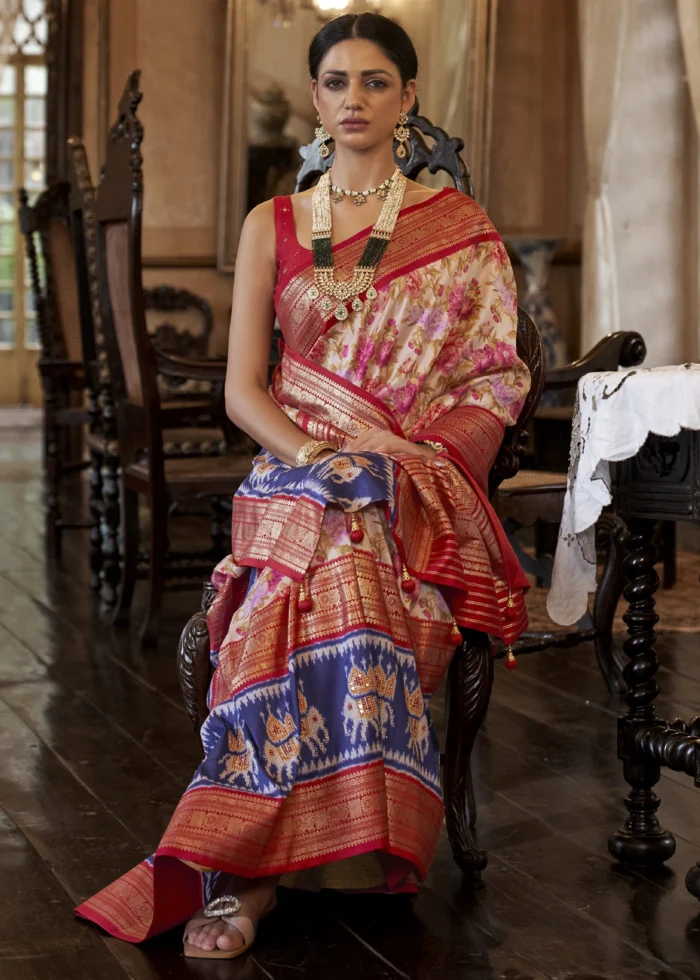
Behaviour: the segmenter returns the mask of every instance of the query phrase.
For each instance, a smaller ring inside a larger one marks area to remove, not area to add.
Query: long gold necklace
[[[391,178],[391,184],[382,208],[351,278],[340,283],[335,278],[332,242],[332,223],[330,198],[331,178],[329,171],[320,178],[312,198],[312,247],[314,267],[314,285],[308,290],[308,297],[313,301],[323,296],[321,307],[324,313],[334,312],[334,316],[341,321],[349,316],[347,302],[352,299],[351,308],[354,312],[362,311],[363,304],[360,295],[365,292],[368,300],[376,299],[377,293],[373,284],[377,270],[392,237],[404,197],[406,178],[397,167]]]

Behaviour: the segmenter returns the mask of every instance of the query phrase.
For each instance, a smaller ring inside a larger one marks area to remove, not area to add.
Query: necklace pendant
[[[333,202],[337,204],[341,203],[345,195],[344,191],[340,190],[332,193],[332,198]]]
[[[312,236],[314,240],[314,282],[309,284],[306,291],[310,298],[318,298],[320,308],[324,316],[333,315],[339,321],[345,321],[350,314],[349,310],[359,313],[364,309],[363,295],[369,301],[375,300],[378,294],[373,282],[379,265],[393,234],[400,211],[406,184],[406,180],[397,167],[393,175],[381,185],[364,191],[346,191],[334,185],[328,172],[321,177],[312,197]],[[351,198],[358,207],[364,204],[369,195],[382,193],[382,205],[380,214],[351,277],[340,282],[336,279],[331,244],[333,195]]]
[[[382,201],[386,200],[388,196],[389,192],[389,187],[380,187],[377,191],[377,198]]]

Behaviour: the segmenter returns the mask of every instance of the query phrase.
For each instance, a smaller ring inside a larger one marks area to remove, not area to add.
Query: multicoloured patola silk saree
[[[219,872],[253,876],[295,873],[298,884],[410,892],[428,871],[443,820],[438,746],[430,721],[428,704],[454,653],[457,625],[488,632],[511,643],[527,626],[523,595],[528,584],[487,501],[487,478],[506,426],[516,419],[529,386],[528,371],[515,354],[516,293],[504,245],[481,208],[457,191],[447,190],[402,212],[376,282],[379,297],[342,323],[322,313],[320,301],[307,297],[313,278],[311,254],[297,242],[289,197],[275,200],[279,277],[275,299],[285,346],[269,395],[306,434],[341,446],[369,427],[382,427],[413,441],[437,440],[446,450],[435,457],[340,452],[308,467],[292,468],[264,451],[234,500],[232,552],[213,572],[218,592],[208,617],[214,673],[202,736],[205,754],[154,855],[80,906],[77,912],[121,938],[137,942],[185,921],[209,899]],[[335,247],[335,266],[340,278],[355,268],[369,229]]]

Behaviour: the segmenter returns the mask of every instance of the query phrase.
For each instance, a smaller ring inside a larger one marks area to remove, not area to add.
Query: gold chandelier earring
[[[330,154],[330,149],[327,144],[332,138],[321,121],[320,116],[317,116],[319,125],[315,130],[315,138],[320,141],[319,155],[325,160]]]
[[[396,156],[401,159],[408,158],[410,147],[410,131],[407,126],[408,118],[406,112],[402,110],[399,117],[398,123],[394,130],[393,137],[398,142],[398,146],[396,150]]]

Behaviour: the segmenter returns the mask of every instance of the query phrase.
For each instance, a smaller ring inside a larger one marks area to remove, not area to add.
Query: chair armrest
[[[548,370],[545,375],[544,390],[554,390],[575,387],[581,377],[591,372],[616,370],[620,367],[626,368],[638,366],[643,363],[647,353],[645,342],[641,335],[634,331],[618,331],[605,337],[583,357],[564,367]]]
[[[200,380],[214,382],[225,380],[227,362],[226,359],[199,359],[165,354],[155,349],[157,371],[165,376],[191,380]]]
[[[71,376],[82,380],[84,377],[84,367],[83,363],[66,359],[47,359],[41,358],[38,363],[39,370],[43,376],[55,378]]]

